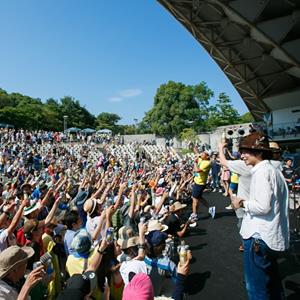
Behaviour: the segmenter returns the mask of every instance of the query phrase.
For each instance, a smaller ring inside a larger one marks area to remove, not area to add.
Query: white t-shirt
[[[91,235],[93,234],[97,227],[100,221],[100,216],[95,216],[97,217],[92,218],[89,216],[87,216],[86,229],[87,232]],[[106,223],[107,222],[103,222],[101,230],[99,235],[97,239],[94,244],[94,245],[98,244],[98,243],[106,233],[105,231],[106,225],[105,227]]]
[[[125,286],[129,283],[129,273],[132,272],[136,274],[142,273],[147,274],[147,267],[144,261],[136,260],[132,260],[128,261],[124,261],[121,265],[120,269],[120,273],[124,282]]]
[[[0,232],[0,253],[9,247],[13,245],[16,245],[16,239],[14,234],[12,234],[9,238],[7,229],[1,229]]]

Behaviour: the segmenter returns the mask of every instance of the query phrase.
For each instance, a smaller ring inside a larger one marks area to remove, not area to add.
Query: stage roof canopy
[[[232,83],[256,119],[261,119],[265,112],[300,105],[300,0],[236,0],[232,1],[226,0],[158,0],[163,6],[173,14],[176,19],[184,25],[204,48],[220,67]]]

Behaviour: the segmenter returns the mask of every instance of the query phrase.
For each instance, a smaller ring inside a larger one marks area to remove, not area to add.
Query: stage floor
[[[207,210],[204,206],[200,205],[200,219],[197,227],[189,229],[189,233],[185,239],[186,243],[189,244],[193,254],[193,259],[187,285],[188,299],[215,300],[223,300],[230,299],[234,300],[243,299],[247,299],[243,277],[243,269],[242,258],[243,254],[239,252],[240,239],[237,227],[237,220],[233,211],[226,210],[225,207],[229,204],[229,200],[219,193],[204,193],[210,204],[216,206],[216,216],[213,221],[208,215]],[[288,300],[300,299],[300,265],[296,265],[296,260],[291,251],[278,260],[279,264],[280,273],[282,277],[286,296]]]

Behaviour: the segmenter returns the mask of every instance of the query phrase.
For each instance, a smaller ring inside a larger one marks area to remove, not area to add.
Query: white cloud
[[[111,102],[119,102],[123,101],[123,98],[118,96],[113,96],[115,97],[111,97],[107,99]]]
[[[128,90],[124,90],[119,93],[120,96],[125,98],[129,98],[138,96],[142,94],[142,90],[140,89],[126,89]]]
[[[120,102],[124,100],[124,98],[131,98],[136,97],[142,94],[142,90],[137,88],[131,88],[133,89],[128,89],[121,91],[116,95],[109,98],[108,97],[108,101],[113,102]]]

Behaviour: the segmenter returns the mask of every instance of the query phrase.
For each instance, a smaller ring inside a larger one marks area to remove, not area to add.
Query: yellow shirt
[[[197,163],[197,167],[201,169],[201,172],[195,174],[194,181],[196,184],[201,185],[205,185],[207,181],[208,175],[211,168],[211,161],[209,160],[203,160],[200,158],[199,158]]]
[[[96,249],[93,250],[95,251],[91,251],[88,258],[79,257],[78,255],[74,254],[70,254],[67,259],[66,265],[66,269],[70,277],[75,274],[81,274],[87,269],[88,265],[88,263],[96,253]],[[93,292],[92,295],[93,295],[95,299],[99,300],[103,299],[102,294],[98,286]]]
[[[51,259],[54,271],[54,277],[48,284],[48,289],[47,287],[48,293],[47,298],[48,300],[52,300],[56,299],[61,290],[61,279],[59,263],[57,255],[52,251],[54,246],[55,246],[55,243],[50,235],[49,235],[45,233],[42,236],[43,246],[46,251],[49,252],[52,257],[52,259]]]
[[[66,269],[71,278],[74,274],[82,274],[88,267],[88,263],[91,259],[95,252],[91,251],[88,258],[79,257],[78,255],[74,254],[70,254],[67,259],[66,265]]]
[[[239,178],[238,174],[237,174],[233,172],[231,174],[231,182],[234,183],[238,184],[238,178]]]

